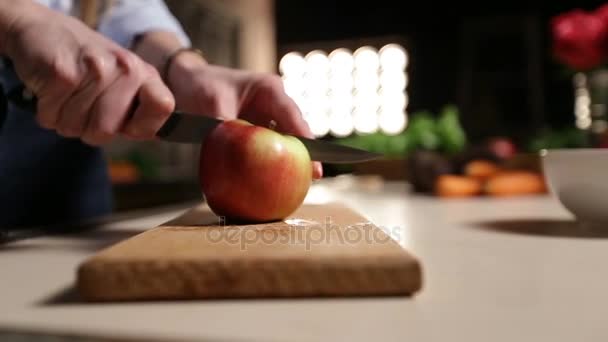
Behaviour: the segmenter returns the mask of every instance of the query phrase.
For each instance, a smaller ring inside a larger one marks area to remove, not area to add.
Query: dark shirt
[[[0,228],[7,228],[25,226],[54,225],[91,219],[109,214],[112,209],[112,192],[103,151],[99,148],[87,145],[78,139],[63,138],[52,131],[41,128],[35,120],[35,114],[16,107],[14,104],[3,101],[0,111]],[[9,64],[3,63],[0,69],[0,80],[3,90],[2,94],[21,83]]]

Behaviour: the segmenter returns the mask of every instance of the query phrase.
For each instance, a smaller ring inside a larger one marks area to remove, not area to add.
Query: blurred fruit
[[[479,195],[482,191],[483,187],[483,183],[478,179],[471,177],[447,174],[438,177],[435,186],[435,192],[438,197],[469,197]]]
[[[128,161],[117,160],[115,161],[110,161],[108,164],[108,170],[110,179],[113,184],[123,184],[134,183],[140,180],[140,174],[138,168],[132,163]]]
[[[501,168],[495,163],[490,161],[484,160],[474,160],[465,165],[464,174],[469,177],[475,178],[482,181],[487,179],[495,175],[501,171]]]
[[[489,140],[487,144],[488,149],[498,157],[502,159],[508,159],[513,157],[517,153],[517,149],[514,143],[510,139],[503,137],[494,137]]]
[[[417,150],[410,154],[407,160],[407,166],[408,178],[415,192],[433,192],[436,180],[440,175],[452,173],[453,169],[449,160],[444,156],[438,152],[426,150]]]
[[[538,194],[545,193],[547,189],[543,176],[539,173],[523,170],[511,170],[509,171],[504,171],[489,178],[485,184],[484,188],[484,192],[489,195],[499,197],[532,194]]]
[[[473,146],[469,146],[459,153],[451,157],[451,162],[455,173],[464,174],[466,165],[473,161],[478,160],[482,160],[498,164],[502,160],[497,156],[485,146],[481,145],[477,145]]]

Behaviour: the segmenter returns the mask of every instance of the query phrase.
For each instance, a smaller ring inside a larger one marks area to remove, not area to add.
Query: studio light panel
[[[371,46],[363,46],[353,51],[345,48],[338,48],[331,51],[313,50],[303,54],[299,52],[287,52],[280,60],[279,68],[287,94],[293,98],[302,111],[315,136],[322,137],[330,134],[337,137],[343,137],[355,133],[363,134],[381,131],[387,134],[397,134],[403,131],[407,124],[407,106],[408,102],[407,91],[408,79],[407,75],[408,55],[402,45],[390,43],[378,49]]]

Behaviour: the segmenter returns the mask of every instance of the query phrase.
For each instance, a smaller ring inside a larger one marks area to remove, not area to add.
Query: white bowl
[[[557,149],[541,151],[542,165],[550,192],[561,202],[563,206],[575,216],[580,222],[595,223],[608,223],[608,149]]]

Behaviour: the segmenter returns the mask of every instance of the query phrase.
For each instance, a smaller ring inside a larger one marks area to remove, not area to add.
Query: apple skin
[[[265,127],[257,126],[240,119],[221,122],[206,138],[201,145],[199,172],[201,188],[209,207],[216,215],[239,221],[262,222],[281,220],[293,213],[304,201],[312,181],[312,163],[308,151],[301,141],[292,136],[284,135]]]

